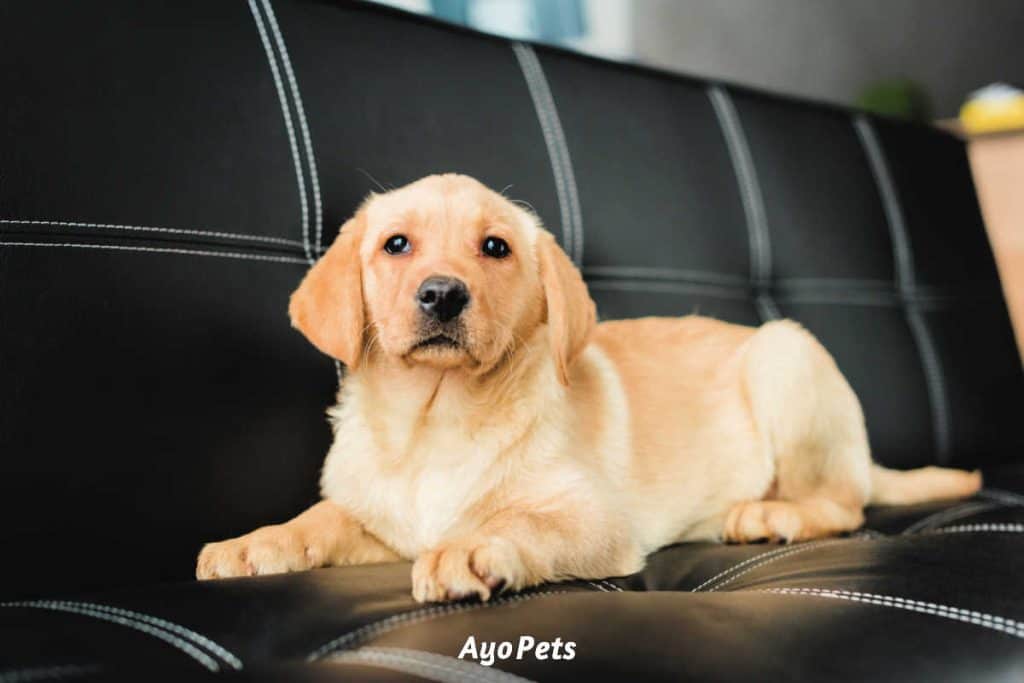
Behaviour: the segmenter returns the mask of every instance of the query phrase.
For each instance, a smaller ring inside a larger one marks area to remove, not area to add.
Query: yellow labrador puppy
[[[441,174],[366,200],[291,298],[291,321],[320,350],[346,364],[348,373],[331,416],[335,437],[321,473],[322,502],[288,522],[202,548],[196,572],[200,579],[265,574],[406,558],[415,561],[412,571],[413,596],[419,601],[455,599],[562,579],[624,575],[640,570],[648,553],[677,541],[805,540],[856,529],[867,503],[906,503],[970,495],[980,488],[980,474],[935,468],[896,472],[871,463],[861,405],[831,357],[812,335],[790,320],[750,328],[700,317],[653,318],[595,323],[595,308],[579,272],[534,215],[468,177]]]

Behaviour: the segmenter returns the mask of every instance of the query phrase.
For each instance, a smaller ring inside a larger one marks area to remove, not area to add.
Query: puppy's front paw
[[[205,545],[201,551],[197,560],[196,577],[201,580],[208,579],[273,574],[304,570],[323,565],[323,554],[316,544],[309,543],[299,534],[285,525],[278,525],[260,528],[246,535],[237,538]]]
[[[415,561],[412,572],[413,598],[419,602],[435,602],[461,599],[476,595],[483,601],[488,601],[494,591],[504,589],[518,589],[526,586],[529,582],[526,568],[523,564],[519,551],[512,543],[504,539],[492,538],[452,542],[422,555]]]

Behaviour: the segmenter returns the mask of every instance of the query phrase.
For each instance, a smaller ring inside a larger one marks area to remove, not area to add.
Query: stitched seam
[[[512,48],[525,78],[542,130],[556,182],[556,190],[559,202],[565,248],[577,266],[582,265],[583,251],[583,234],[581,208],[571,158],[555,103],[542,67],[531,46],[523,43],[513,43]]]
[[[767,288],[770,284],[772,268],[770,237],[764,203],[749,145],[737,112],[727,91],[719,86],[710,86],[707,93],[723,136],[736,177],[748,231],[751,267],[751,278],[758,293],[755,303],[759,314],[765,321],[782,317]]]
[[[749,292],[750,286],[749,280],[740,276],[704,271],[664,267],[630,266],[609,266],[589,266],[583,269],[584,275],[590,277],[622,277],[629,278],[676,279],[697,284],[711,284],[734,287]]]
[[[603,592],[626,592],[621,587],[605,579],[601,579],[599,580],[587,580],[586,583]]]
[[[840,288],[844,290],[851,287],[858,288],[871,288],[889,293],[895,291],[892,281],[869,278],[817,277],[788,277],[786,278],[777,278],[774,282],[777,287],[798,289],[803,288],[808,288],[816,290],[822,288]]]
[[[563,169],[568,195],[568,203],[572,219],[573,239],[572,245],[573,251],[573,260],[579,267],[583,263],[583,226],[577,185],[570,153],[555,101],[541,63],[534,50],[528,46],[531,58],[530,63],[536,75],[536,80],[548,111],[552,129],[554,133]]]
[[[931,530],[927,533],[937,534],[958,533],[1024,533],[1024,524],[1016,523],[984,523],[978,524],[957,525],[946,527],[942,527]]]
[[[272,32],[274,36],[292,95],[292,101],[295,107],[305,149],[311,187],[314,201],[315,247],[316,251],[320,252],[322,248],[322,202],[314,153],[306,115],[299,89],[286,46],[270,1],[261,0]]]
[[[710,284],[695,284],[680,282],[663,282],[619,280],[592,280],[587,282],[590,289],[599,289],[629,291],[638,291],[701,295],[732,299],[746,300],[749,296],[747,291]]]
[[[296,257],[276,256],[252,254],[238,252],[146,247],[137,246],[77,243],[16,242],[0,241],[0,248],[9,247],[41,247],[95,249],[100,250],[164,253],[229,258],[282,263],[291,263],[307,265],[306,260]]]
[[[719,584],[708,589],[708,592],[713,592],[718,590],[731,583],[737,579],[757,569],[781,559],[804,552],[808,550],[834,545],[845,542],[845,539],[831,539],[825,541],[810,543],[800,546],[761,561],[733,575]]]
[[[912,335],[918,348],[931,406],[936,453],[939,464],[946,464],[950,456],[952,426],[945,383],[933,338],[921,313],[916,307],[912,295],[915,290],[915,273],[912,253],[905,221],[892,176],[882,148],[872,125],[864,116],[856,116],[853,124],[859,140],[864,150],[881,199],[890,233],[894,254],[894,266],[898,291],[904,298],[905,312]]]
[[[543,135],[554,177],[562,227],[564,248],[568,251],[572,249],[573,234],[565,184],[551,127],[535,81],[536,75],[529,63],[531,52],[525,44],[513,43],[512,48],[527,84],[528,89]]]
[[[161,640],[188,655],[209,670],[215,672],[220,671],[220,666],[214,659],[191,644],[169,632],[143,622],[110,613],[67,605],[39,603],[3,603],[3,607],[19,607],[72,613],[114,623],[132,629]]]
[[[94,603],[71,601],[44,600],[6,603],[2,606],[38,607],[42,609],[79,608],[110,613],[119,616],[147,623],[184,637],[194,643],[206,647],[211,653],[220,657],[233,668],[242,670],[242,662],[238,657],[211,639],[191,629],[158,617],[118,607]]]
[[[498,669],[486,668],[479,664],[467,662],[439,654],[404,648],[380,647],[368,647],[353,651],[334,654],[330,659],[336,662],[355,662],[389,668],[407,673],[423,675],[424,669],[448,675],[450,677],[433,679],[454,682],[469,681],[481,683],[525,683],[531,680]]]
[[[33,667],[0,671],[0,683],[28,683],[32,681],[49,680],[64,678],[68,676],[79,676],[98,672],[101,668],[97,665],[55,665],[57,666]]]
[[[254,0],[248,0],[249,7],[255,21],[261,42],[264,48],[270,67],[274,84],[276,88],[289,142],[299,191],[301,212],[303,245],[308,263],[312,264],[314,260],[310,246],[309,237],[309,213],[304,180],[296,137],[287,98],[272,47],[261,16]]]
[[[893,307],[898,307],[902,305],[901,299],[894,293],[883,292],[876,290],[850,291],[792,291],[781,293],[777,296],[783,300],[795,303],[806,303],[810,304],[821,303],[839,303],[849,305]]]
[[[841,590],[810,588],[773,588],[756,591],[768,593],[786,595],[799,595],[846,600],[928,614],[988,628],[1019,638],[1024,638],[1024,624],[1011,619],[946,605],[908,599],[901,597]]]
[[[937,526],[956,520],[997,509],[1007,506],[998,500],[989,503],[972,501],[930,514],[907,527],[901,534],[906,535],[928,530]]]
[[[396,615],[362,626],[328,642],[315,650],[307,657],[307,661],[315,661],[333,652],[351,647],[356,644],[403,626],[415,624],[452,614],[498,607],[509,604],[520,603],[540,597],[567,593],[569,591],[545,591],[533,593],[515,595],[483,603],[461,603],[438,605]]]
[[[690,282],[682,280],[651,280],[629,279],[622,277],[611,279],[593,279],[593,272],[587,281],[590,289],[599,289],[703,295],[723,298],[749,300],[751,293],[749,283],[743,286],[722,282]],[[810,292],[783,293],[767,299],[773,303],[778,300],[795,303],[820,304],[830,304],[848,306],[872,306],[896,308],[902,305],[903,300],[895,294],[887,295],[876,290],[866,290],[862,292],[849,292],[843,293],[838,291],[814,293]],[[946,304],[959,302],[957,298],[947,298]]]
[[[72,221],[61,221],[34,219],[29,220],[19,219],[0,219],[0,224],[19,225],[37,225],[57,227],[77,227],[109,230],[147,232],[227,239],[245,241],[256,241],[302,248],[303,244],[297,241],[283,238],[190,229],[168,228],[144,226]]]
[[[904,301],[901,295],[894,290],[891,282],[867,279],[837,278],[793,278],[775,281],[776,287],[771,299],[800,303],[900,307]],[[631,266],[589,266],[582,271],[589,280],[607,278],[611,281],[619,280],[652,281],[657,285],[667,280],[685,287],[689,285],[736,289],[736,296],[749,297],[752,291],[749,279],[723,273],[659,267]],[[912,297],[920,307],[932,304],[939,306],[970,302],[975,303],[986,299],[999,300],[991,294],[965,294],[918,287]]]
[[[768,294],[763,292],[756,296],[755,303],[759,316],[765,321],[779,319],[783,317],[772,297]]]
[[[1010,506],[1024,506],[1024,495],[1013,492],[1000,489],[995,489],[987,487],[978,492],[978,496],[1003,503]]]
[[[812,548],[847,539],[828,539],[802,544],[796,547],[783,547],[761,553],[731,566],[719,572],[690,591],[693,592],[702,592],[706,587],[708,591],[714,591],[749,571],[775,560],[798,551],[808,550]],[[727,575],[756,562],[754,566],[732,577],[727,581],[715,586],[707,588]]]

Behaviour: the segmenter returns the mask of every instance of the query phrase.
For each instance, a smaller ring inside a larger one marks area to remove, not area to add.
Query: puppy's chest
[[[498,445],[450,433],[442,435],[422,434],[415,446],[400,453],[375,450],[363,453],[339,452],[337,462],[326,463],[333,471],[324,480],[324,494],[353,511],[365,526],[402,555],[411,558],[438,545],[466,513],[469,507],[495,485],[494,471],[499,449]]]

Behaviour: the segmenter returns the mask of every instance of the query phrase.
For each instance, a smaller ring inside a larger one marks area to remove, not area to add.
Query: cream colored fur
[[[596,578],[637,572],[649,553],[672,542],[694,540],[804,540],[856,529],[863,521],[862,507],[873,501],[894,503],[970,495],[981,486],[978,474],[933,468],[902,474],[872,465],[860,404],[831,357],[815,338],[793,321],[776,321],[755,329],[694,316],[595,323],[592,304],[578,272],[532,215],[465,176],[433,176],[366,202],[292,298],[292,321],[321,349],[348,364],[348,374],[330,415],[335,438],[325,461],[320,485],[325,500],[292,521],[204,547],[197,564],[198,578],[250,575],[401,558],[413,560],[413,596],[422,602],[453,599],[569,578]],[[460,277],[471,292],[462,349],[419,350],[415,287],[433,273]],[[481,256],[479,243],[492,234],[507,240],[513,255],[500,261]],[[408,255],[383,254],[382,242],[394,233],[408,234],[414,247]]]

